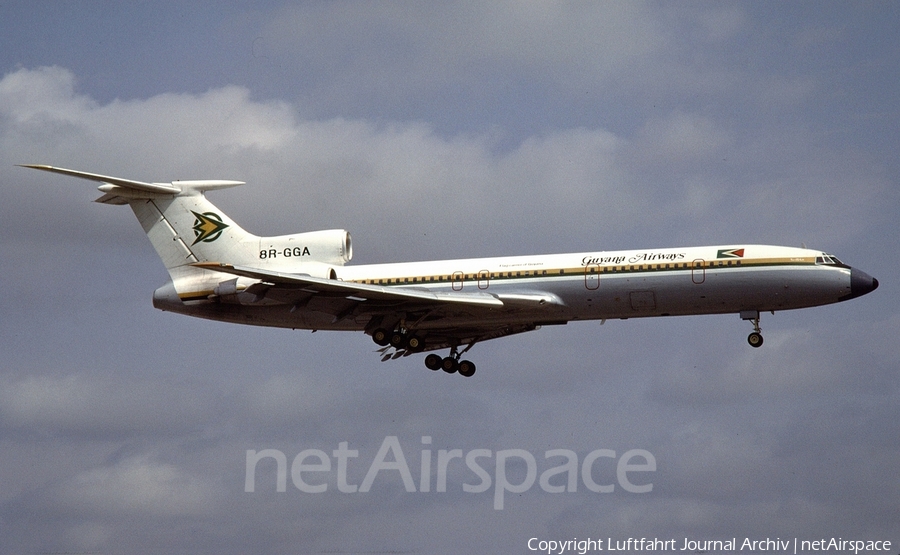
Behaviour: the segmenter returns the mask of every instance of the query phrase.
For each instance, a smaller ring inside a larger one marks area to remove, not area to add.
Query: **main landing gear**
[[[373,341],[381,347],[393,347],[398,351],[393,358],[400,356],[402,351],[417,352],[424,350],[425,346],[424,340],[421,336],[402,329],[390,331],[384,328],[378,328],[372,334]],[[458,373],[466,378],[474,375],[476,370],[475,364],[467,360],[460,360],[460,355],[470,348],[471,344],[460,353],[455,346],[451,347],[451,351],[448,357],[442,357],[436,354],[429,354],[425,359],[426,367],[434,371],[441,369],[448,373]],[[382,359],[387,360],[389,355]]]
[[[430,354],[426,357],[425,362],[426,367],[434,371],[441,369],[450,374],[457,372],[464,377],[470,377],[474,375],[476,371],[475,364],[467,360],[459,360],[460,355],[457,351],[456,347],[453,347],[449,356],[443,358],[436,354]]]
[[[377,328],[372,335],[373,341],[380,346],[391,346],[399,350],[408,350],[412,352],[420,352],[424,347],[424,341],[419,335],[408,333],[402,330],[397,330],[390,332],[383,328]]]
[[[740,315],[742,319],[751,321],[754,327],[754,331],[748,335],[748,343],[755,348],[762,346],[763,342],[763,337],[761,334],[761,329],[759,324],[760,320],[759,311],[741,311]]]

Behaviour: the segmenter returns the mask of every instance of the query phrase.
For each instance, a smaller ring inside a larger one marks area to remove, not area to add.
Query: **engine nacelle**
[[[335,229],[301,233],[274,237],[261,237],[259,243],[259,259],[267,263],[279,266],[283,265],[306,264],[313,261],[328,264],[341,266],[350,261],[352,257],[352,243],[350,234],[345,230]]]

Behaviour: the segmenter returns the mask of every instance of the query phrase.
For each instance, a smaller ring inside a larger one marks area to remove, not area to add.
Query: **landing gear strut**
[[[761,329],[759,324],[760,320],[759,311],[741,311],[740,315],[742,319],[751,321],[754,327],[754,331],[748,335],[748,343],[755,348],[762,346],[763,342],[763,337],[761,334]]]

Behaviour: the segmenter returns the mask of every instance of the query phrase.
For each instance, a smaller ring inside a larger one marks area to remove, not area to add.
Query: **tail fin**
[[[128,202],[167,269],[171,270],[178,267],[199,262],[212,262],[226,260],[238,260],[240,264],[250,263],[255,257],[260,238],[248,233],[206,199],[202,191],[234,184],[210,186],[210,182],[175,182],[183,190],[172,198],[132,199]]]
[[[94,181],[102,183],[98,189],[104,194],[96,202],[119,205],[127,204],[131,207],[167,269],[172,273],[173,269],[199,262],[231,261],[235,264],[245,264],[255,259],[258,254],[259,238],[247,232],[219,210],[203,195],[206,191],[232,187],[245,184],[239,181],[208,180],[200,181],[177,181],[170,183],[148,183],[43,165],[22,165],[31,168]]]

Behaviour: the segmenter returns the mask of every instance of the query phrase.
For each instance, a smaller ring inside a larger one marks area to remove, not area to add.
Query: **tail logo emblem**
[[[217,214],[212,212],[200,213],[192,211],[196,219],[192,228],[195,234],[195,240],[192,245],[202,242],[212,242],[219,238],[223,231],[229,226],[222,221],[221,217]]]

